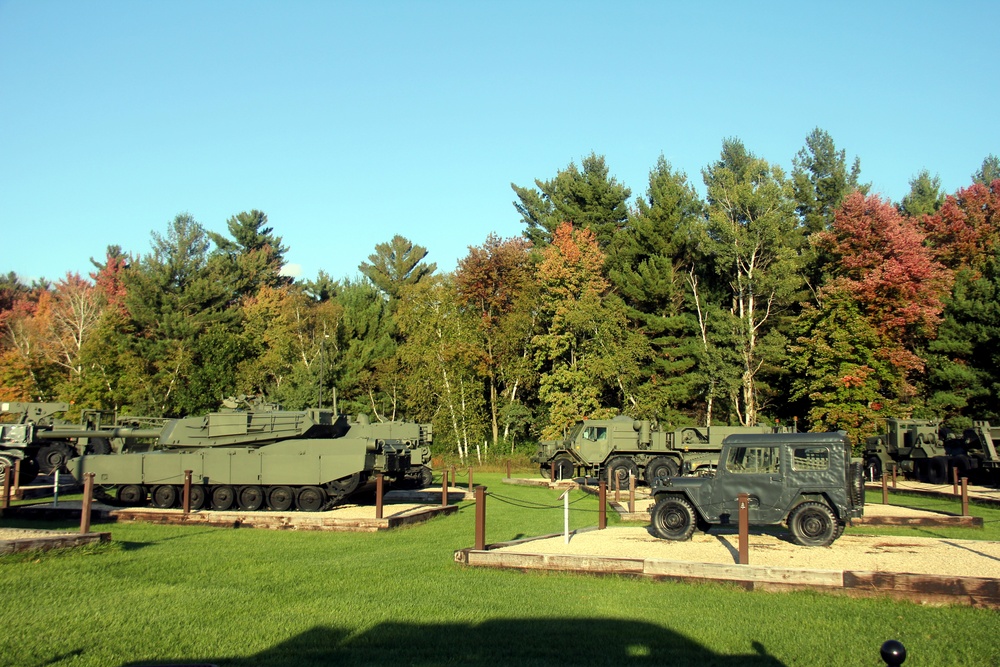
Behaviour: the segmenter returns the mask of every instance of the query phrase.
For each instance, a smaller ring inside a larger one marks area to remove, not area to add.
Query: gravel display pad
[[[784,534],[751,533],[749,540],[749,565],[839,571],[847,570],[995,578],[1000,577],[1000,542],[858,535],[844,535],[828,547],[804,547],[793,544]],[[697,531],[691,540],[680,542],[664,540],[652,536],[646,527],[622,527],[571,534],[569,544],[565,543],[563,536],[528,541],[495,550],[501,552],[623,558],[729,564],[738,564],[738,536],[735,531],[702,533]]]

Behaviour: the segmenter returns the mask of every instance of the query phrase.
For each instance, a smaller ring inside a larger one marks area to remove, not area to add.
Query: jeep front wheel
[[[832,511],[827,505],[817,502],[808,502],[800,505],[793,510],[787,521],[792,534],[794,543],[804,546],[829,546],[838,537],[837,520]]]
[[[661,538],[671,540],[682,541],[690,538],[695,528],[696,522],[695,512],[690,503],[685,499],[676,497],[667,497],[657,502],[651,512],[651,525],[654,533]]]

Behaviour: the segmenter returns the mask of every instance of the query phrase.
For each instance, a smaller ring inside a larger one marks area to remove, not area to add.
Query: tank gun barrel
[[[35,437],[40,440],[60,440],[68,438],[106,438],[110,439],[121,438],[159,438],[163,429],[147,429],[131,427],[116,427],[103,429],[82,429],[36,430]]]

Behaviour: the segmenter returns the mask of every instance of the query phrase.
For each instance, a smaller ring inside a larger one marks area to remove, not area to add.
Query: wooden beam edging
[[[466,548],[455,552],[454,561],[468,566],[533,570],[547,570],[649,577],[657,580],[702,581],[736,584],[750,590],[777,591],[808,589],[864,597],[886,596],[924,603],[957,604],[1000,609],[1000,579],[900,573],[803,569],[779,567],[630,558],[514,552],[491,550],[502,545],[489,545],[485,551]]]
[[[902,516],[864,517],[852,520],[852,525],[873,526],[907,526],[930,527],[956,527],[983,528],[983,517],[961,516],[942,513],[941,517],[906,517]]]
[[[912,488],[908,488],[899,487],[894,489],[890,487],[889,491],[889,495],[904,497],[908,495],[930,497],[954,501],[957,505],[961,499],[950,492],[946,492],[927,489]],[[970,492],[969,498],[970,504],[987,505],[993,507],[1000,507],[1000,500],[985,496],[977,495]],[[881,486],[872,486],[870,483],[866,483],[866,490],[878,491]]]
[[[78,533],[38,537],[21,538],[0,541],[0,554],[9,554],[30,551],[45,551],[54,549],[69,548],[95,543],[111,542],[111,533],[105,532],[91,532],[83,534]]]

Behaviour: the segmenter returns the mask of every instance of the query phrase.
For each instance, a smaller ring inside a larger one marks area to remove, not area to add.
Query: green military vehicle
[[[76,479],[82,481],[86,473],[95,474],[95,483],[118,504],[140,505],[150,501],[157,508],[173,508],[181,502],[186,471],[191,470],[191,509],[291,510],[314,511],[329,509],[370,482],[375,473],[384,473],[389,485],[423,487],[431,482],[429,442],[433,439],[430,425],[398,421],[372,424],[364,415],[351,419],[332,410],[314,409],[287,411],[271,405],[229,399],[222,410],[200,417],[170,420],[163,426],[153,451],[112,455],[87,455],[71,460],[69,468]]]
[[[748,514],[750,525],[771,525],[786,522],[795,543],[806,546],[828,546],[841,535],[847,522],[864,514],[864,473],[861,459],[851,460],[851,444],[844,432],[827,433],[749,434],[728,436],[725,440],[718,467],[713,475],[657,479],[651,489],[656,503],[651,511],[651,525],[654,535],[669,540],[685,540],[690,538],[696,526],[707,531],[712,525],[736,524],[738,520],[738,494],[749,494]]]
[[[584,420],[574,425],[562,440],[541,442],[532,460],[539,465],[543,476],[567,480],[578,474],[603,476],[613,486],[617,483],[623,488],[628,486],[630,475],[651,486],[656,479],[710,471],[716,466],[723,441],[728,435],[748,433],[794,432],[794,427],[760,425],[755,427],[730,426],[686,427],[671,431],[660,430],[647,420],[633,420],[630,416],[620,415],[606,420]]]
[[[150,418],[120,417],[111,411],[83,409],[77,422],[57,417],[70,410],[70,404],[63,402],[2,402],[0,406],[0,418],[8,420],[0,424],[0,483],[6,477],[7,471],[13,469],[15,460],[19,460],[19,484],[29,484],[39,473],[48,474],[64,467],[67,461],[82,454],[104,454],[121,451],[134,444],[146,442],[139,437],[157,437],[160,430],[148,428],[164,421]]]
[[[885,432],[867,439],[865,451],[866,467],[872,479],[876,480],[895,465],[898,472],[907,477],[931,484],[943,484],[949,482],[952,469],[956,469],[961,477],[996,478],[1000,470],[1000,457],[997,452],[996,442],[1000,437],[1000,428],[993,427],[986,421],[974,421],[973,426],[958,433],[945,427],[937,420],[888,418],[886,422]]]

